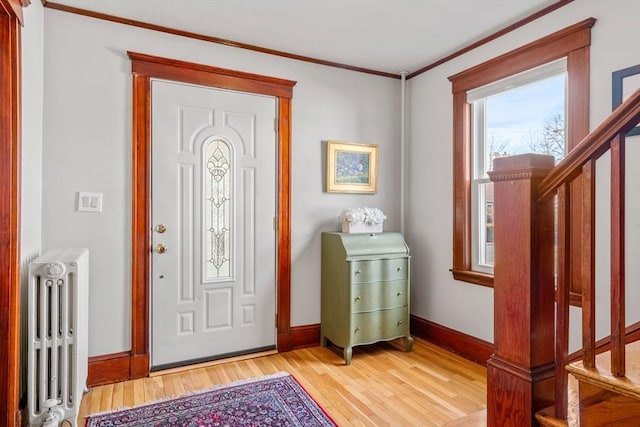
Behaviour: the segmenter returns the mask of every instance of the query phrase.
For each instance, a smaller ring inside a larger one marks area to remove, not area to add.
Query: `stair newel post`
[[[542,204],[537,202],[538,188],[542,180],[554,166],[554,157],[535,154],[527,154],[496,159],[490,176],[494,184],[495,254],[494,279],[494,353],[488,361],[487,380],[487,425],[496,427],[515,426],[519,427],[537,425],[534,416],[536,411],[553,404],[555,391],[554,333],[554,202],[552,198]]]

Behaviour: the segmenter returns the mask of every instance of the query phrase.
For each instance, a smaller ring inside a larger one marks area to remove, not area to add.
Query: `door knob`
[[[166,226],[163,224],[159,224],[155,227],[155,231],[159,233],[164,233],[166,230]]]
[[[159,254],[162,254],[166,252],[167,250],[167,245],[163,243],[159,243],[154,247],[154,251]]]

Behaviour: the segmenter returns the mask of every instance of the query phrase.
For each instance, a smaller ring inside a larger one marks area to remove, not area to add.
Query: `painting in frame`
[[[326,184],[326,192],[351,193],[368,193],[373,194],[377,192],[378,146],[373,144],[354,143],[339,141],[327,141]]]
[[[637,65],[612,72],[612,110],[614,110],[629,96],[637,89],[640,88],[640,65]],[[640,135],[640,126],[637,126],[627,133],[627,136]]]

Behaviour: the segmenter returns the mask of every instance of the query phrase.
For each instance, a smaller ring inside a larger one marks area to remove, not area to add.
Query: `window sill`
[[[493,288],[494,278],[492,274],[484,273],[476,271],[468,270],[459,270],[451,269],[454,279],[457,280],[475,284],[479,285]]]

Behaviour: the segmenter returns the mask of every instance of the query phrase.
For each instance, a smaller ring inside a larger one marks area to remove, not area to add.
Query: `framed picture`
[[[612,73],[612,111],[637,89],[640,88],[640,65],[636,65],[631,67],[619,70]],[[640,135],[640,126],[637,126],[629,132],[626,136]]]
[[[326,182],[326,191],[331,192],[354,193],[377,193],[377,178],[378,146],[371,144],[350,143],[338,141],[327,141]]]

